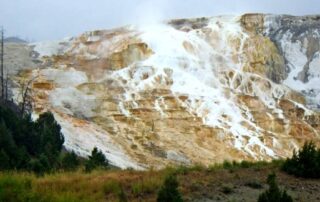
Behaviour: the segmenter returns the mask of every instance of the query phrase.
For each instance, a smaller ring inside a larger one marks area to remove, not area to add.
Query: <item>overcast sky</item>
[[[226,14],[240,14],[248,12],[256,12],[297,15],[316,14],[320,14],[320,0],[0,0],[0,24],[6,29],[5,36],[16,36],[34,41],[59,39],[64,37],[77,35],[88,30],[111,28],[129,24],[134,24],[149,23],[165,19],[176,18],[211,16]]]

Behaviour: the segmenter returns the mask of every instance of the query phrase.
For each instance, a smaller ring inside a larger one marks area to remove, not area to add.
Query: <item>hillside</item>
[[[28,42],[24,40],[19,38],[20,37],[7,37],[4,39],[4,43],[26,43]]]
[[[140,201],[156,201],[157,193],[163,182],[164,177],[167,173],[174,172],[178,173],[179,189],[184,200],[188,202],[213,202],[220,201],[224,202],[237,201],[256,202],[260,193],[267,189],[266,181],[266,177],[270,172],[275,171],[277,175],[278,183],[281,188],[285,188],[295,201],[320,201],[320,189],[319,180],[303,179],[291,176],[278,170],[277,164],[271,164],[259,163],[245,168],[232,168],[212,167],[208,169],[198,166],[187,168],[183,167],[175,168],[168,168],[158,171],[135,171],[125,170],[95,171],[89,174],[85,174],[81,172],[63,173],[56,173],[39,178],[31,174],[21,173],[0,173],[0,188],[6,185],[6,192],[0,192],[0,197],[12,194],[10,200],[31,201],[94,201],[98,202],[103,201],[118,201],[119,197],[119,190],[122,190],[126,199],[131,202]]]
[[[279,15],[247,14],[242,16],[222,16],[207,18],[172,20],[164,23],[147,26],[129,26],[111,30],[101,30],[84,33],[80,36],[53,42],[46,42],[31,44],[32,49],[39,54],[40,64],[35,64],[33,69],[22,71],[15,79],[18,85],[33,78],[32,95],[34,102],[34,117],[50,109],[61,126],[66,148],[86,157],[95,145],[103,151],[111,163],[122,168],[144,169],[150,167],[160,168],[170,164],[200,164],[207,165],[226,160],[269,160],[291,156],[292,150],[300,147],[305,141],[312,140],[319,144],[319,111],[320,25],[319,16],[307,16],[299,17]],[[22,100],[19,86],[13,90],[15,100]]]

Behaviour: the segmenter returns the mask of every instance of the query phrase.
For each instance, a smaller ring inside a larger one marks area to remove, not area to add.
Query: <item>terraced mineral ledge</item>
[[[223,16],[193,19],[179,19],[148,26],[129,26],[111,30],[103,30],[88,32],[76,37],[54,42],[45,42],[30,44],[41,62],[17,75],[15,79],[18,85],[31,78],[35,78],[31,88],[34,99],[34,117],[47,110],[51,110],[62,127],[66,148],[86,157],[95,145],[103,151],[111,163],[122,168],[144,169],[149,167],[160,168],[170,164],[192,164],[199,163],[207,165],[228,160],[269,160],[291,156],[293,149],[298,149],[307,139],[319,143],[320,122],[318,110],[320,103],[320,16],[299,17],[279,15],[247,14],[242,16]],[[22,98],[18,86],[14,91],[14,98],[17,102]]]

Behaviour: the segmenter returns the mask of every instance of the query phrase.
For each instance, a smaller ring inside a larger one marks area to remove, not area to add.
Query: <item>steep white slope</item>
[[[54,114],[56,119],[62,127],[62,132],[65,138],[64,146],[68,149],[82,156],[89,156],[94,147],[96,147],[105,154],[106,157],[111,164],[120,168],[131,168],[140,170],[144,168],[143,167],[130,159],[118,145],[107,135],[105,133],[101,128],[93,124],[89,124],[85,122],[80,122],[79,121],[77,125],[70,117],[62,116],[56,113]]]
[[[244,93],[242,89],[235,89],[232,83],[228,85],[223,74],[229,71],[233,71],[241,77],[244,86],[252,74],[241,72],[241,61],[243,44],[248,36],[243,31],[239,23],[239,17],[219,17],[210,19],[207,28],[217,34],[214,42],[207,41],[204,33],[198,30],[193,30],[189,32],[180,31],[168,25],[162,24],[138,29],[142,34],[138,37],[152,49],[154,53],[150,58],[135,65],[114,72],[113,76],[119,80],[123,79],[129,81],[125,87],[126,91],[124,97],[128,98],[130,94],[134,94],[147,88],[156,88],[157,82],[154,81],[158,76],[165,78],[169,76],[167,72],[170,72],[170,78],[173,82],[170,88],[174,95],[188,95],[188,99],[182,103],[190,112],[195,114],[203,119],[204,123],[210,126],[221,128],[227,132],[231,132],[235,138],[234,147],[240,150],[244,150],[254,157],[257,155],[250,148],[257,146],[261,149],[261,152],[274,157],[274,152],[259,139],[260,133],[262,129],[251,123],[248,117],[253,117],[248,111],[244,116],[242,107],[237,105],[236,97],[231,94],[226,95],[226,89],[230,89],[235,90],[235,93]],[[265,103],[269,102],[270,107],[274,107],[275,99],[283,95],[286,89],[281,87],[276,89],[281,93],[274,98],[256,86],[253,93],[259,96]],[[232,42],[235,39],[240,39],[240,47],[235,51]],[[134,74],[131,80],[128,72],[133,68],[137,69]],[[251,130],[244,126],[244,121],[253,126]],[[148,75],[148,79],[141,81],[142,75]],[[184,44],[188,44],[192,50],[187,50]],[[155,104],[157,110],[162,111],[161,107]],[[240,58],[234,62],[233,56]]]

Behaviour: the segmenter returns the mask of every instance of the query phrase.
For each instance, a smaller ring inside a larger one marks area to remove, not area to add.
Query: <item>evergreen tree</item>
[[[62,148],[64,140],[60,127],[55,120],[53,115],[49,112],[42,114],[36,122],[32,122],[30,115],[28,115],[21,117],[17,116],[13,111],[0,105],[0,170],[7,169],[23,169],[32,170],[38,173],[48,172],[59,167],[59,158]]]
[[[265,192],[259,195],[258,202],[291,202],[293,201],[291,197],[292,196],[289,196],[285,190],[283,191],[280,190],[276,182],[276,175],[274,174],[270,174],[267,179],[267,184],[269,185],[269,189]]]
[[[27,168],[28,164],[29,160],[30,162],[30,157],[27,151],[24,146],[20,146],[22,147],[17,148],[17,150],[15,158],[15,164],[17,169],[20,169]]]
[[[41,114],[39,118],[36,123],[36,127],[39,132],[40,140],[40,144],[41,152],[45,152],[47,149],[47,152],[52,153],[61,152],[64,141],[64,138],[61,132],[61,128],[55,120],[53,114],[49,112],[48,112]],[[47,148],[49,144],[50,146],[51,144],[50,148]]]
[[[178,190],[178,182],[175,175],[168,175],[165,180],[165,181],[163,185],[158,193],[157,202],[182,202],[183,200]]]
[[[0,170],[7,170],[11,168],[10,159],[9,157],[3,149],[0,152]]]
[[[16,147],[14,140],[11,134],[11,132],[6,126],[5,122],[2,120],[0,124],[0,148],[3,148],[6,152],[11,153]]]
[[[103,153],[95,147],[94,148],[92,151],[91,156],[89,156],[89,160],[95,164],[95,165],[100,166],[108,166],[108,161]]]
[[[74,151],[70,152],[67,152],[63,157],[61,163],[62,168],[66,170],[75,170],[80,164],[80,162],[77,156]]]
[[[36,173],[41,175],[46,171],[45,167],[44,167],[39,159],[31,159],[29,162],[28,166],[29,170],[30,170]]]
[[[91,154],[85,164],[85,171],[88,172],[89,172],[94,169],[98,167],[107,168],[109,164],[107,159],[106,158],[104,154],[95,147],[94,148],[91,153]]]
[[[312,178],[320,178],[320,149],[317,149],[314,143],[312,142],[306,142],[303,147],[298,153],[294,152],[293,156],[291,159],[287,159],[284,164],[283,163],[282,169],[288,173],[291,174],[301,177]]]

